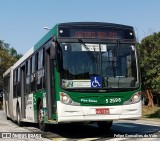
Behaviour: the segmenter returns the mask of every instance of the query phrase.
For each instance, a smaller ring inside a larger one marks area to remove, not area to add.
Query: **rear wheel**
[[[98,121],[97,124],[99,128],[103,130],[107,130],[110,129],[113,123],[113,121]]]
[[[47,131],[47,126],[44,122],[44,113],[43,109],[42,102],[40,102],[38,108],[38,114],[36,115],[38,115],[37,119],[38,117],[38,122],[40,130],[43,131]]]
[[[6,119],[9,120],[9,117],[7,115],[7,105],[5,101],[5,107]]]
[[[3,106],[3,102],[1,100],[0,102],[0,108],[1,110]]]
[[[17,109],[17,122],[18,126],[20,126],[21,128],[22,125],[20,112],[19,106]]]
[[[6,119],[9,120],[10,119],[6,114]]]

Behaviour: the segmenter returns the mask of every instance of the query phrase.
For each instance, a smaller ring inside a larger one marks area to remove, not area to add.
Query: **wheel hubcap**
[[[42,124],[44,121],[44,114],[42,109],[40,109],[39,112],[39,122]]]

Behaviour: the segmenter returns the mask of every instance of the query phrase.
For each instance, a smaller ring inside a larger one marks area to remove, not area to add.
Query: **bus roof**
[[[60,26],[98,26],[109,27],[122,28],[126,28],[133,29],[133,27],[131,26],[119,24],[111,23],[97,22],[71,22],[67,23],[61,23],[57,25]]]
[[[3,77],[4,77],[10,73],[12,69],[14,69],[18,67],[19,65],[23,63],[23,61],[27,59],[34,51],[34,47],[33,47],[29,49],[18,61],[5,72],[3,73]]]
[[[131,26],[119,24],[112,23],[96,22],[69,22],[67,23],[59,23],[54,26],[48,33],[45,33],[47,34],[43,36],[34,46],[34,51],[35,51],[48,41],[54,34],[57,35],[57,28],[60,26],[100,26],[107,27],[120,28],[124,28],[133,29],[133,27]]]
[[[11,71],[13,67],[11,66],[7,71],[3,73],[3,77],[8,76],[6,75],[10,74]]]
[[[22,62],[23,64],[23,61],[29,57],[33,52],[34,54],[34,48],[33,47],[29,49],[17,62],[13,65],[13,69],[17,68]]]
[[[57,25],[59,24],[56,25],[46,34],[34,45],[34,51],[35,51],[48,41],[51,37],[52,38],[53,35],[56,34],[57,34]]]

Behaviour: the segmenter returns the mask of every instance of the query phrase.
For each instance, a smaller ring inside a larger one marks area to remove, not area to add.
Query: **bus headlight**
[[[126,100],[123,104],[125,105],[137,103],[141,100],[141,91],[134,93],[132,97],[127,101]]]
[[[79,106],[80,104],[81,103],[74,102],[70,97],[70,96],[63,92],[60,92],[60,101],[65,104]]]
[[[68,96],[64,95],[63,97],[62,95],[62,102],[67,104],[68,103],[72,103],[72,101]]]
[[[139,102],[140,99],[140,95],[136,94],[134,94],[132,98],[132,101],[135,103]]]

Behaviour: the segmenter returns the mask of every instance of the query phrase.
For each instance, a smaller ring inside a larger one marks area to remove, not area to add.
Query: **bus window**
[[[15,70],[14,72],[14,76],[13,80],[14,78],[13,83],[13,97],[15,98],[17,94],[17,70]]]
[[[34,73],[35,71],[35,56],[33,56],[32,59],[32,63],[31,67],[32,69],[31,73]]]
[[[10,91],[10,75],[8,75],[4,77],[4,96],[5,100],[8,100],[9,95]]]
[[[27,69],[26,67],[26,73],[28,77],[30,74],[30,60],[28,60],[26,65]]]
[[[35,91],[35,56],[32,56],[31,61],[31,92]]]
[[[17,96],[20,96],[21,92],[20,89],[21,91],[20,86],[20,68],[18,68],[17,79]]]
[[[26,90],[26,94],[29,94],[30,92],[30,60],[28,60],[26,64],[26,88],[25,86]]]
[[[38,56],[38,70],[42,68],[43,66],[43,49],[39,51]]]
[[[37,77],[37,90],[44,88],[43,87],[43,82],[44,78],[43,80],[44,74],[43,61],[43,50],[44,49],[40,50],[37,56],[38,58],[37,59],[38,63],[37,61],[38,66]]]

